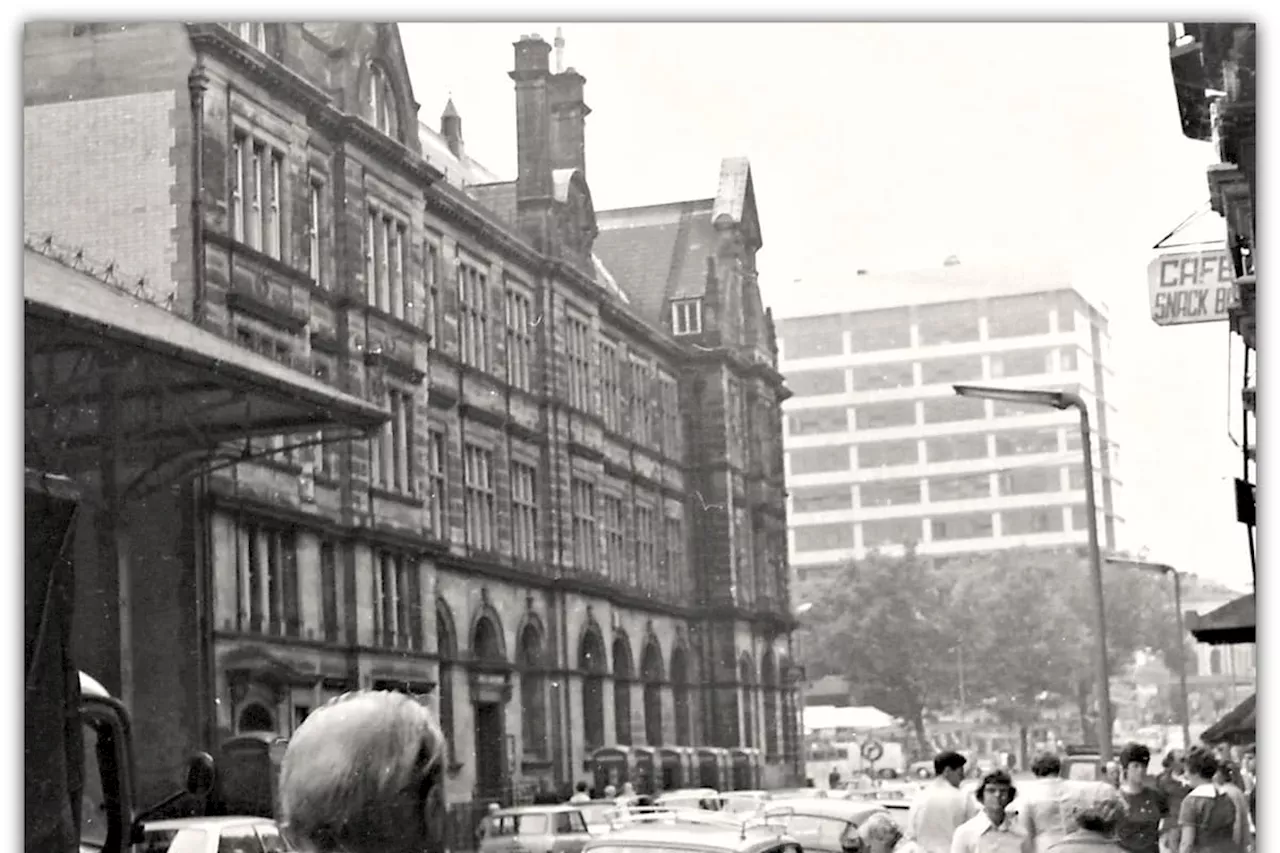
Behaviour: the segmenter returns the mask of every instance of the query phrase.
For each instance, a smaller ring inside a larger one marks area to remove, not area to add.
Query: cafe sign
[[[1233,287],[1235,278],[1233,259],[1224,245],[1197,250],[1161,254],[1149,264],[1148,271],[1152,319],[1157,325],[1166,326],[1228,320],[1228,310],[1234,305]]]

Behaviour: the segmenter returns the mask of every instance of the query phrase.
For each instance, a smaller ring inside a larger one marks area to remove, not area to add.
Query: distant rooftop
[[[904,271],[850,271],[843,280],[809,284],[803,282],[793,283],[782,289],[776,284],[767,288],[773,291],[770,299],[776,319],[786,319],[875,310],[1070,289],[1074,289],[1071,270],[1067,265],[1018,263],[1006,265],[967,265],[963,262],[927,269]]]

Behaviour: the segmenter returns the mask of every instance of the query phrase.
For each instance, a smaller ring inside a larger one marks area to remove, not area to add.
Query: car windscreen
[[[1099,775],[1098,766],[1092,762],[1084,761],[1082,762],[1069,762],[1068,767],[1067,779],[1073,780],[1096,781]]]
[[[204,853],[207,849],[207,832],[199,829],[157,829],[144,831],[144,840],[133,848],[134,853]]]
[[[549,831],[548,815],[540,813],[538,814],[513,814],[501,815],[489,818],[484,831],[485,837],[525,835],[546,835]]]

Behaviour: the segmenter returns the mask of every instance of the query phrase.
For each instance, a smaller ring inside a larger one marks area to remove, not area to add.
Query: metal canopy
[[[1255,595],[1251,593],[1237,598],[1204,615],[1192,614],[1188,621],[1188,628],[1198,642],[1214,645],[1230,645],[1256,642],[1256,602]]]
[[[25,450],[29,467],[74,474],[97,468],[108,451],[116,462],[146,480],[168,480],[208,463],[210,455],[227,454],[232,442],[248,447],[248,437],[308,433],[312,443],[318,430],[361,436],[385,423],[389,415],[374,405],[334,389],[312,377],[246,349],[152,303],[112,287],[60,261],[28,248],[24,255],[26,381],[25,386]]]

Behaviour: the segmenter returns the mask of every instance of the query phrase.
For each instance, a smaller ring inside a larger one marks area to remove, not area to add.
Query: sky
[[[1119,410],[1121,547],[1242,590],[1251,584],[1245,528],[1235,522],[1232,478],[1240,473],[1238,396],[1240,360],[1224,323],[1159,328],[1149,318],[1146,269],[1154,244],[1208,200],[1205,167],[1216,160],[1208,146],[1182,137],[1169,67],[1166,28],[1159,23],[774,23],[586,24],[564,23],[564,63],[587,77],[587,174],[596,210],[712,197],[722,157],[749,156],[765,243],[758,260],[764,300],[780,313],[793,293],[848,286],[856,271],[934,267],[950,254],[972,263],[1067,258],[1085,295],[1105,305],[1112,331],[1113,402]],[[516,149],[512,43],[528,32],[553,40],[554,23],[413,23],[400,28],[420,117],[434,128],[449,96],[461,115],[467,152],[506,179],[515,177]],[[1199,227],[1226,233],[1211,213]]]

